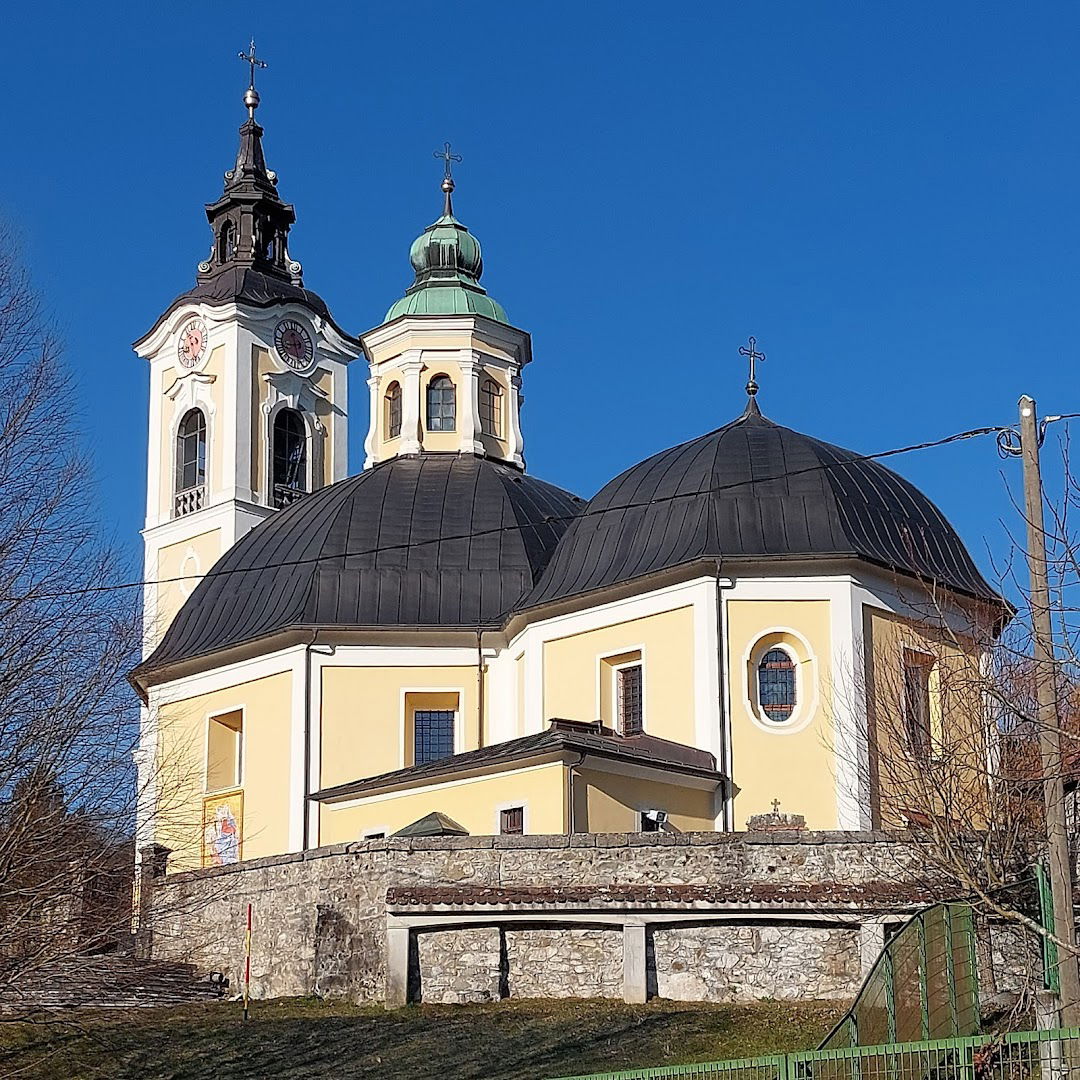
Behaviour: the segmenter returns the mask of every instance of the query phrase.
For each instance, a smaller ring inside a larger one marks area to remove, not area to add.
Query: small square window
[[[662,831],[662,822],[659,816],[654,812],[645,811],[639,815],[640,821],[640,832],[647,833],[658,832]]]
[[[504,835],[522,835],[524,830],[524,807],[512,807],[500,810],[500,833]]]

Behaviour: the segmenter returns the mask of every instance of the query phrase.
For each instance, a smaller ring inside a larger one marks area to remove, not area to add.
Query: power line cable
[[[518,524],[373,547],[352,551],[265,563],[256,567],[212,568],[203,574],[189,574],[157,579],[144,579],[35,594],[22,597],[0,597],[0,603],[15,603],[27,600],[46,600],[197,580],[201,581],[216,577],[313,564],[339,559],[358,557],[472,539],[512,531],[518,532],[556,523],[571,523],[588,517],[643,508],[669,502],[773,482],[818,471],[843,468],[864,461],[878,460],[907,453],[944,446],[957,442],[1002,432],[1007,427],[998,425],[969,429],[937,439],[869,454],[853,455],[843,460],[824,462],[763,477],[756,477],[688,492],[683,492],[584,511],[580,514],[550,515],[524,526]],[[1053,420],[1077,418],[1080,413],[1048,418]]]

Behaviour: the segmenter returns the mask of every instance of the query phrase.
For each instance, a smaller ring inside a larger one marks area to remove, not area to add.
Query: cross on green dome
[[[500,304],[488,295],[479,282],[484,268],[480,243],[454,215],[451,196],[456,185],[450,171],[450,161],[461,161],[460,157],[451,154],[448,142],[444,150],[435,152],[435,156],[444,160],[445,172],[441,187],[445,197],[443,214],[416,239],[410,248],[410,261],[415,273],[414,283],[386,314],[386,323],[404,315],[478,314],[508,324],[506,313]]]

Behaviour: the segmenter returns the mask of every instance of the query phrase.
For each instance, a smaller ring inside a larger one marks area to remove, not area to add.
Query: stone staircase
[[[228,988],[228,981],[219,972],[201,976],[193,966],[180,963],[143,960],[123,953],[64,959],[26,976],[16,989],[0,990],[0,1013],[42,1009],[63,1009],[84,1006],[103,1008],[153,1007],[217,1001],[224,997]]]

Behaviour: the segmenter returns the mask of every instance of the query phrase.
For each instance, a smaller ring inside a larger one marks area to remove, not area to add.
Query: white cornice
[[[133,350],[142,358],[153,361],[189,318],[197,315],[211,326],[233,323],[269,343],[273,341],[273,329],[282,318],[292,317],[306,323],[312,328],[322,359],[348,364],[359,355],[356,347],[337,330],[332,321],[313,312],[307,305],[294,301],[285,301],[266,307],[257,307],[235,302],[215,305],[200,301],[182,303],[148,334],[134,343]]]
[[[400,338],[415,334],[448,333],[457,333],[499,345],[518,356],[518,362],[523,366],[531,361],[531,338],[527,332],[480,315],[464,315],[424,316],[402,316],[389,323],[382,324],[361,335],[360,339],[370,363],[372,349],[377,349]]]

